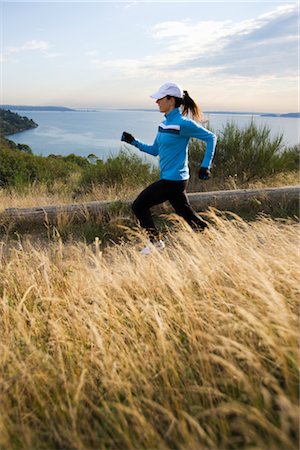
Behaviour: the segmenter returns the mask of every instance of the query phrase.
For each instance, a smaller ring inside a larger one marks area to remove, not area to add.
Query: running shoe
[[[153,243],[150,241],[149,240],[147,244],[140,252],[140,254],[145,256],[156,250],[159,251],[163,250],[165,247],[165,243],[161,240],[159,240]]]

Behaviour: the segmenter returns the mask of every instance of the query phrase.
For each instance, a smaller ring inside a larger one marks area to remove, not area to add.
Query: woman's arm
[[[180,133],[187,137],[196,138],[205,142],[206,144],[206,148],[203,160],[202,159],[201,167],[210,169],[214,155],[217,140],[217,136],[213,133],[194,121],[189,119],[185,119],[182,121]]]
[[[140,150],[151,155],[156,156],[158,155],[159,151],[157,139],[157,137],[156,136],[154,143],[151,145],[144,144],[144,143],[136,139],[135,138],[132,142],[132,144]]]
[[[121,140],[132,145],[136,147],[142,151],[157,157],[158,153],[158,144],[157,135],[153,144],[151,145],[144,144],[144,143],[136,139],[129,133],[124,131],[122,135]]]

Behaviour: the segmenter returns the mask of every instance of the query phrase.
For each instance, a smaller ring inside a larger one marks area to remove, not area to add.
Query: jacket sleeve
[[[151,155],[156,156],[158,155],[159,151],[158,142],[156,136],[154,143],[151,145],[144,144],[144,143],[136,139],[133,140],[132,145],[136,147],[140,150]]]
[[[217,140],[217,136],[213,133],[205,128],[200,124],[192,120],[184,120],[181,126],[181,134],[187,137],[194,138],[204,141],[206,144],[206,149],[203,160],[202,159],[201,167],[204,167],[210,169],[214,155]]]

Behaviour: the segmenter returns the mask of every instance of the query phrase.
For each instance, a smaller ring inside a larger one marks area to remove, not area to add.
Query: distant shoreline
[[[97,112],[105,110],[114,111],[129,111],[135,112],[139,111],[144,112],[157,112],[157,109],[137,108],[78,108],[74,109],[66,107],[60,106],[41,106],[19,105],[0,105],[0,109],[5,109],[15,111],[28,111],[69,112]],[[246,112],[228,111],[204,111],[205,114],[233,115],[245,115],[265,117],[269,117],[296,118],[300,118],[300,112],[278,113],[274,113],[268,112],[264,113],[260,112],[244,111]]]
[[[17,111],[54,111],[58,112],[69,111],[76,111],[75,109],[67,108],[69,107],[53,106],[40,106],[20,105],[0,105],[0,109],[3,109]]]

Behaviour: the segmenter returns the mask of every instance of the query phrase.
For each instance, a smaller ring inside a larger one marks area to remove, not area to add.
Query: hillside
[[[300,118],[300,113],[298,112],[293,113],[277,114],[269,113],[261,114],[262,117],[274,117],[291,118]]]
[[[5,109],[17,111],[76,111],[70,108],[58,106],[42,106],[22,105],[0,105],[0,109]]]
[[[299,253],[297,247],[300,226],[293,221],[273,220],[263,217],[259,221],[248,223],[231,216],[211,213],[209,217],[212,226],[203,234],[192,233],[178,224],[178,229],[169,234],[165,251],[145,258],[137,252],[146,240],[140,233],[129,234],[130,241],[121,245],[112,245],[101,252],[98,245],[89,246],[76,240],[63,244],[60,234],[56,233],[54,240],[18,239],[8,247],[6,236],[1,243],[0,288],[1,303],[0,326],[0,383],[2,387],[0,407],[0,447],[4,449],[128,449],[292,450],[298,448],[299,419],[298,329],[299,319]]]
[[[34,128],[39,126],[33,120],[28,118],[24,116],[20,116],[20,115],[9,110],[0,109],[0,135],[3,136],[12,134]]]
[[[249,115],[265,117],[272,117],[293,118],[300,118],[300,112],[279,113],[272,113],[268,112],[264,113],[251,111],[244,111],[240,112],[234,111],[204,111],[205,114],[213,114],[238,115]]]

